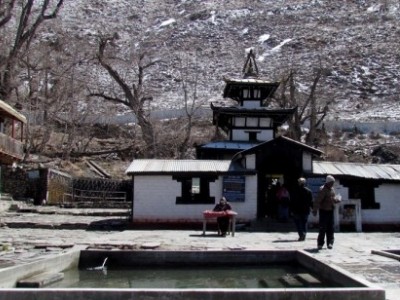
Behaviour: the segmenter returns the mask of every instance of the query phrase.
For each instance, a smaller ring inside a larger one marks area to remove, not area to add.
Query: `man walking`
[[[333,186],[335,182],[335,178],[329,174],[326,178],[326,181],[324,185],[320,187],[320,190],[318,194],[314,203],[313,210],[313,215],[316,216],[318,210],[319,214],[319,232],[317,242],[318,250],[322,249],[325,242],[325,235],[328,249],[332,249],[334,241],[334,208],[336,203],[341,202],[336,196]]]
[[[303,241],[306,239],[308,218],[311,211],[313,207],[313,198],[312,193],[310,189],[306,187],[306,178],[298,178],[298,187],[292,198],[294,198],[291,204],[291,210],[299,237],[298,241]]]

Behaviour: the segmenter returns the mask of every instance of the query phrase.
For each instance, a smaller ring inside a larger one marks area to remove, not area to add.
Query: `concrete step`
[[[26,288],[38,288],[46,286],[51,284],[55,282],[63,280],[64,276],[64,273],[43,273],[21,280],[17,281],[17,287]]]
[[[304,286],[302,282],[297,279],[297,278],[290,274],[287,274],[283,276],[278,280],[286,287],[295,288],[299,288]]]
[[[300,274],[296,274],[295,277],[297,279],[305,285],[305,286],[310,287],[318,287],[322,286],[322,282],[310,274],[308,273],[298,273]]]
[[[11,194],[5,193],[0,193],[0,200],[3,201],[12,201],[14,200]]]

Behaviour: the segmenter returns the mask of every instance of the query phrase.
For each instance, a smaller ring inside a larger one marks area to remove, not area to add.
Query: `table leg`
[[[206,230],[206,226],[207,220],[205,219],[203,219],[203,235],[205,235]]]
[[[236,217],[234,215],[232,218],[232,226],[231,230],[232,234],[232,238],[235,234],[236,221]]]

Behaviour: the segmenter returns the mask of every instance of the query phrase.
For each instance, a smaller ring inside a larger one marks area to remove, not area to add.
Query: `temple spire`
[[[250,49],[249,53],[248,53],[246,61],[243,68],[243,76],[244,78],[251,77],[258,77],[258,69],[255,58],[255,54],[253,53],[253,49]]]

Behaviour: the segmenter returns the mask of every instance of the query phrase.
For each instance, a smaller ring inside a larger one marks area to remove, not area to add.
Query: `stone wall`
[[[31,198],[29,192],[31,187],[28,180],[28,176],[26,170],[19,168],[12,168],[9,166],[1,166],[1,192],[6,194],[10,194],[14,199],[18,199]]]

